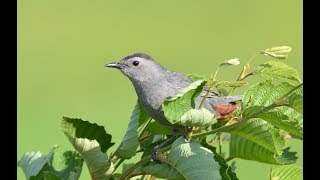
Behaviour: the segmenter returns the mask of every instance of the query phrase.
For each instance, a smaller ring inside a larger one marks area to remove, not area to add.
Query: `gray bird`
[[[125,57],[120,61],[107,64],[106,67],[116,68],[129,78],[133,85],[137,94],[139,102],[142,104],[148,114],[159,123],[168,127],[175,131],[179,130],[181,126],[172,124],[167,120],[162,109],[162,103],[167,98],[172,97],[184,88],[185,88],[195,81],[186,76],[177,72],[172,71],[165,68],[153,60],[149,55],[142,53],[135,53]],[[241,100],[243,96],[229,96],[221,97],[212,91],[209,94],[202,107],[207,109],[213,113],[217,119],[225,119],[237,108],[234,102]],[[202,93],[195,99],[195,107],[198,107],[208,89],[207,87],[204,87]]]

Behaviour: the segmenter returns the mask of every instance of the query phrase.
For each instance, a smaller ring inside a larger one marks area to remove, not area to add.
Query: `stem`
[[[225,161],[227,162],[237,157],[229,156],[231,157],[226,158]]]
[[[151,117],[150,117],[146,124],[140,131],[141,131],[140,134],[139,139],[140,139],[144,131],[150,123],[152,119]]]
[[[221,157],[222,150],[221,141],[221,134],[219,131],[217,135],[218,135],[218,142],[219,152],[218,152]]]
[[[112,153],[111,154],[109,158],[110,162],[115,163],[116,163],[117,160],[118,162],[119,157],[116,156],[114,160],[113,158],[115,155],[117,151],[116,151]]]
[[[142,143],[147,139],[153,135],[148,135],[142,138],[142,137],[139,138],[139,142]]]
[[[131,175],[129,174],[141,165],[149,161],[150,159],[151,161],[151,155],[149,155],[145,157],[136,163],[132,166],[126,171],[123,173],[119,179],[122,180],[127,179],[125,178]],[[171,145],[170,145],[166,147],[161,149],[160,151],[163,152],[165,152],[171,149]]]
[[[203,105],[205,101],[205,100],[208,96],[210,92],[213,88],[215,85],[217,81],[216,78],[217,74],[220,69],[221,66],[219,66],[216,71],[209,87],[199,106],[198,109],[202,109],[201,108]]]
[[[241,72],[241,73],[237,79],[237,82],[242,80],[243,79],[245,78],[240,79],[242,78],[240,77],[245,76],[243,77],[247,76],[243,74],[247,73],[244,71],[246,71],[245,68],[247,66],[244,66]],[[236,88],[237,87],[234,87],[230,89],[228,93],[228,97]]]
[[[145,173],[141,172],[137,172],[139,173],[134,173],[129,176],[128,178],[131,178],[136,176],[145,175]]]
[[[266,107],[261,109],[262,110],[256,111],[257,112],[251,114],[244,118],[240,118],[239,120],[241,121],[245,121],[245,120],[253,118],[259,114],[266,112],[276,107],[281,106],[279,103],[279,105],[275,103],[272,104]]]
[[[256,53],[252,56],[250,58],[247,62],[246,64],[248,65],[250,62],[260,54],[260,51]]]
[[[121,158],[119,162],[118,161],[114,168],[114,171],[113,172],[116,170],[125,159]]]
[[[237,79],[237,81],[241,81],[245,78],[253,74],[251,73],[246,74],[248,69],[246,69],[247,65],[249,67],[250,62],[260,54],[260,51],[254,54],[254,55],[250,57],[246,64],[243,68],[241,72],[241,73]],[[233,89],[232,87],[228,93],[229,96],[236,88],[237,87],[233,87]]]
[[[248,116],[244,118],[239,118],[238,121],[240,122],[232,124],[231,125],[223,126],[219,128],[209,131],[201,133],[195,134],[191,137],[196,138],[197,138],[212,134],[224,131],[225,129],[232,128],[238,125],[238,124],[247,120],[254,117],[255,116],[261,113],[267,112],[268,111],[273,108],[279,106],[277,105],[273,104],[271,105],[266,107]]]
[[[298,85],[289,91],[278,99],[278,101],[284,100],[286,97],[287,96],[289,95],[296,90],[302,86],[303,86],[303,83],[302,83]]]
[[[151,175],[147,175],[146,178],[146,180],[151,180],[156,179]]]
[[[119,179],[122,180],[123,180],[128,176],[129,176],[131,172],[135,170],[137,168],[144,163],[148,162],[151,158],[151,155],[147,156],[142,159],[129,168],[127,171],[125,171]]]
[[[244,76],[241,80],[245,79],[245,78],[254,74],[255,73],[251,72],[249,73],[248,73],[245,75]]]
[[[197,138],[212,134],[219,132],[223,130],[227,127],[230,128],[228,127],[232,127],[236,126],[237,123],[233,124],[227,126],[223,126],[219,128],[209,131],[203,132],[204,133],[199,133],[192,135],[192,138]]]
[[[214,75],[213,80],[217,80],[216,79],[217,74],[220,69],[221,65],[217,68],[217,69]]]
[[[120,161],[118,163],[119,158],[117,155],[113,161],[114,161],[115,164],[116,162],[115,166],[114,171],[120,166],[125,159],[124,159],[120,157]],[[152,118],[149,118],[149,119],[146,124],[141,130],[140,137],[139,137],[140,139],[143,132],[149,124],[151,122]],[[115,155],[118,149],[111,155],[110,159],[112,159]]]
[[[114,165],[119,159],[119,158],[117,155],[114,159],[112,158],[116,155],[115,154],[114,152],[110,157],[110,163],[111,161]]]
[[[209,87],[209,88],[206,93],[201,102],[198,108],[198,110],[199,108],[200,110],[203,105],[205,101],[205,100],[208,96],[210,92],[214,86],[216,82],[217,81],[213,80]]]
[[[142,149],[140,149],[135,152],[137,153],[144,152],[144,150]]]

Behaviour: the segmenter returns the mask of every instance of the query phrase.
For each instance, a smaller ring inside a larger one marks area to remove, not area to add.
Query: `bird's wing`
[[[193,81],[193,80],[186,76],[182,74],[177,72],[171,71],[168,70],[167,77],[166,75],[165,79],[170,87],[174,89],[178,92],[178,91],[183,89],[184,88],[188,87]]]
[[[234,102],[242,100],[243,96],[242,95],[228,96],[219,96],[215,91],[211,90],[209,93],[207,98],[213,98],[220,99],[220,100],[225,102],[227,103]],[[204,97],[208,90],[208,87],[206,86],[204,86],[203,90],[200,96],[200,97]]]

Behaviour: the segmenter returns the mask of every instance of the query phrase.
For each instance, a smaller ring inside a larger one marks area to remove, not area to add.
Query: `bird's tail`
[[[212,107],[216,115],[217,119],[224,120],[224,119],[228,119],[233,112],[238,108],[238,105],[235,104],[236,101],[238,101],[242,100],[243,96],[241,95],[237,95],[235,96],[225,96],[213,98],[210,98],[209,101],[210,106]]]

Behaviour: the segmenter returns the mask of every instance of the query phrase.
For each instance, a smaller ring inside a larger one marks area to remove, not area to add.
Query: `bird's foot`
[[[161,148],[160,146],[156,146],[152,152],[151,157],[154,162],[161,164],[166,161],[167,161],[165,156],[161,153],[160,148]]]
[[[187,127],[186,125],[185,129],[184,134],[185,139],[189,142],[191,140],[193,133],[193,131],[195,131],[199,129],[200,128],[192,127]]]
[[[173,133],[172,137],[169,138],[164,141],[156,146],[152,152],[151,155],[152,160],[156,162],[156,163],[160,163],[160,164],[164,162],[168,162],[168,161],[165,156],[161,151],[160,151],[162,147],[166,145],[168,142],[173,140],[177,138],[178,136],[178,131],[174,130],[173,129]]]

